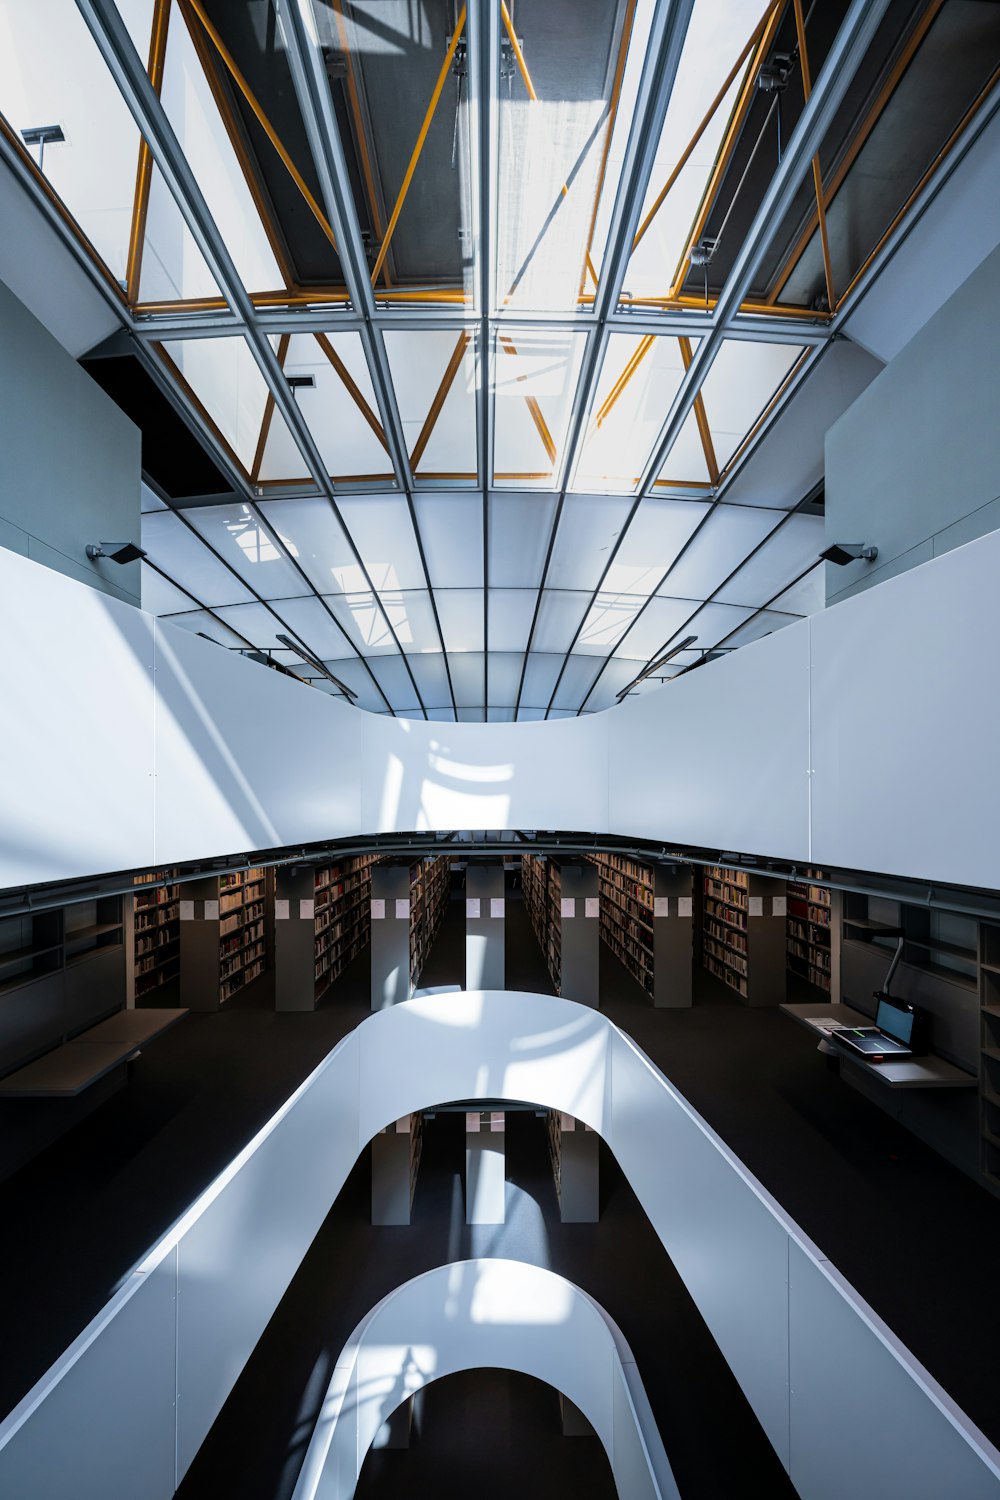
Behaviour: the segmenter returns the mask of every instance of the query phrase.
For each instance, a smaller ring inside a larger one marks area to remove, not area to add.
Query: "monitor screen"
[[[913,1038],[914,1011],[903,1003],[898,1003],[886,996],[879,995],[875,1023],[877,1027],[888,1035],[907,1045],[911,1045]]]

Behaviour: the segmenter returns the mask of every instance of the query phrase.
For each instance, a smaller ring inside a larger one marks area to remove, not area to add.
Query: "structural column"
[[[596,1223],[599,1219],[599,1136],[575,1117],[559,1111],[549,1111],[548,1132],[550,1156],[562,1223]]]
[[[564,997],[596,1008],[599,1003],[600,924],[599,919],[599,877],[596,865],[588,864],[560,864],[561,888],[560,897],[561,948],[560,994]]]
[[[315,1009],[315,878],[312,866],[301,867],[278,867],[275,876],[274,928],[275,946],[275,1010],[280,1011],[310,1011]]]
[[[658,1008],[682,1008],[692,1006],[693,960],[693,873],[689,865],[654,865],[653,947],[654,967],[654,1006]]]
[[[466,1224],[500,1224],[505,1220],[505,1117],[503,1112],[466,1112]]]
[[[377,864],[372,871],[371,894],[371,1009],[378,1010],[410,999],[410,878],[408,865]]]
[[[371,1143],[371,1221],[373,1225],[409,1225],[422,1144],[422,1114],[404,1116],[375,1136]]]
[[[473,861],[469,863],[466,873],[466,989],[505,989],[505,919],[504,870],[502,864]]]

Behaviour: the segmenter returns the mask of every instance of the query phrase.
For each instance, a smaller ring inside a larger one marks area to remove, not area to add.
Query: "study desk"
[[[838,1042],[830,1033],[831,1026],[857,1026],[870,1027],[873,1023],[871,1018],[843,1004],[820,1003],[816,1004],[783,1004],[779,1009],[815,1034],[831,1053],[887,1087],[917,1089],[935,1088],[978,1087],[978,1077],[936,1056],[928,1055],[878,1063],[871,1063]]]
[[[73,1098],[125,1061],[143,1044],[166,1031],[188,1013],[186,1008],[143,1009],[121,1011],[0,1080],[0,1096],[7,1098]]]

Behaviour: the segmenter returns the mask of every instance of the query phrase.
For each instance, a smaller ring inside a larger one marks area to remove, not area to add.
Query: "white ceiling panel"
[[[579,708],[593,684],[600,667],[600,662],[591,657],[580,656],[574,653],[567,660],[555,697],[552,716],[555,716],[556,710],[569,710],[574,711]]]
[[[630,498],[586,495],[570,495],[564,500],[546,581],[547,586],[558,589],[583,589],[591,591],[596,588],[633,503]]]
[[[449,652],[448,660],[456,701],[460,709],[474,707],[482,708],[484,697],[484,656],[482,652]]]
[[[220,607],[216,612],[224,622],[254,642],[256,646],[266,651],[280,649],[281,644],[277,639],[277,633],[284,633],[285,628],[280,619],[263,604],[253,602],[248,604]]]
[[[410,656],[410,668],[425,704],[429,711],[432,706],[447,709],[448,717],[452,716],[452,697],[449,683],[445,656],[440,652],[426,652]]]
[[[769,511],[744,507],[719,505],[708,518],[667,576],[659,592],[671,596],[703,599],[709,596],[766,536],[778,524],[780,517]]]
[[[546,709],[540,706],[536,707],[522,705],[517,714],[517,722],[540,722],[544,720],[546,716]]]
[[[527,646],[537,595],[535,590],[497,589],[491,588],[489,592],[489,615],[488,638],[491,651],[522,653]]]
[[[371,663],[372,670],[382,689],[396,713],[411,714],[423,717],[416,689],[407,670],[407,665],[401,655],[373,657]]]
[[[418,491],[414,497],[414,506],[432,588],[438,589],[482,587],[483,579],[483,503],[479,493],[424,494]]]
[[[141,532],[142,545],[153,561],[181,585],[191,591],[202,604],[213,608],[217,605],[249,602],[253,597],[238,579],[199,539],[198,535],[173,513],[165,511],[148,513],[142,517]]]
[[[612,651],[630,627],[646,601],[644,597],[601,591],[594,600],[584,620],[579,636],[573,648],[574,652],[586,655],[606,656]]]
[[[189,611],[171,615],[166,622],[208,637],[226,647],[241,650],[247,649],[247,642],[239,634],[228,628],[212,615],[204,611]],[[248,639],[255,647],[259,644],[251,634]]]
[[[366,665],[356,657],[343,657],[324,660],[328,670],[357,694],[356,706],[374,712],[388,713],[385,702],[379,692]]]
[[[648,596],[656,589],[709,509],[706,502],[648,498],[641,502],[623,538],[602,586],[607,591]]]
[[[702,397],[719,469],[723,469],[770,402],[774,394],[802,353],[802,346],[725,339],[702,385]]]
[[[824,544],[824,520],[822,516],[791,515],[783,524],[718,594],[718,601],[723,603],[758,606],[767,602],[790,585],[797,577],[817,561]]]
[[[375,595],[370,592],[323,596],[329,608],[344,627],[348,639],[360,653],[366,656],[395,653],[397,648],[384,613]]]
[[[631,660],[612,658],[603,668],[599,677],[594,684],[587,699],[587,708],[591,711],[600,711],[611,707],[615,704],[617,693],[628,684],[636,674],[638,664]]]
[[[383,591],[379,596],[384,610],[391,624],[402,650],[408,655],[425,652],[439,652],[441,648],[441,639],[434,616],[430,595],[426,590],[416,591],[405,592]]]
[[[512,705],[516,702],[518,687],[520,682],[524,658],[522,654],[491,650],[488,657],[488,676],[487,689],[490,704],[499,706]]]
[[[775,611],[797,615],[810,615],[825,607],[825,564],[820,561],[815,568],[779,596],[771,601],[771,608]]]
[[[753,616],[726,639],[725,644],[733,648],[743,646],[796,622],[800,617],[784,613],[769,611],[761,611]]]
[[[590,605],[590,596],[581,592],[557,591],[547,589],[542,591],[532,646],[532,654],[549,652],[564,654],[570,649],[574,637]]]
[[[349,648],[343,633],[322,602],[313,596],[285,600],[276,606],[279,614],[291,629],[287,632],[292,639],[298,638],[320,660],[339,656]],[[295,670],[301,669],[302,663],[297,657]]]
[[[512,588],[536,588],[540,585],[556,503],[555,496],[540,494],[509,494],[493,492],[489,499],[489,587]]]
[[[482,652],[484,645],[484,603],[482,590],[464,589],[460,590],[435,590],[435,596],[445,647],[448,652]]]
[[[551,699],[564,658],[559,655],[536,652],[530,652],[527,658],[521,701],[522,706],[545,709]]]
[[[297,562],[313,586],[322,594],[348,591],[347,585],[357,578],[356,559],[346,534],[328,501],[322,497],[260,502],[259,508],[271,528],[275,531],[290,554]]]
[[[698,655],[710,648],[741,625],[754,612],[752,608],[714,603],[706,603],[683,628],[679,638],[689,635],[696,636],[696,651]]]
[[[165,579],[145,562],[140,562],[141,586],[141,607],[148,613],[156,615],[165,615],[178,612],[188,612],[197,605],[197,601]]]
[[[698,601],[658,597],[654,596],[615,651],[615,656],[642,664],[656,657],[698,609]]]
[[[308,593],[308,586],[284,553],[280,543],[253,513],[248,505],[238,504],[196,507],[186,510],[185,516],[199,533],[257,594],[266,599],[301,596]]]
[[[343,521],[378,593],[389,589],[423,589],[427,585],[406,499],[397,495],[365,495],[339,498],[339,507]],[[368,587],[356,563],[340,581],[345,591]]]

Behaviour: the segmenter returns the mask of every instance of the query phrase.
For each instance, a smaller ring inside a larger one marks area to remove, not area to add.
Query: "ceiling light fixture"
[[[25,144],[29,146],[37,146],[39,150],[38,163],[39,172],[43,171],[44,151],[46,144],[61,143],[65,141],[65,136],[61,126],[54,124],[28,128],[21,131],[21,135]]]
[[[122,565],[147,558],[147,552],[131,541],[122,542],[118,541],[103,541],[99,543],[86,545],[86,555],[92,562],[103,557]]]
[[[851,562],[857,560],[874,561],[878,555],[878,549],[875,545],[861,544],[832,544],[819,554],[820,560],[824,560],[839,566],[845,566]]]
[[[645,680],[654,675],[671,659],[695,643],[697,639],[697,635],[690,635],[681,640],[678,644],[664,653],[650,664],[616,695],[616,702],[621,702],[624,697]]]
[[[358,694],[341,681],[326,667],[324,663],[305,648],[297,644],[288,636],[277,632],[276,639],[296,654],[316,671],[334,684],[340,693],[352,703],[356,702]]]

